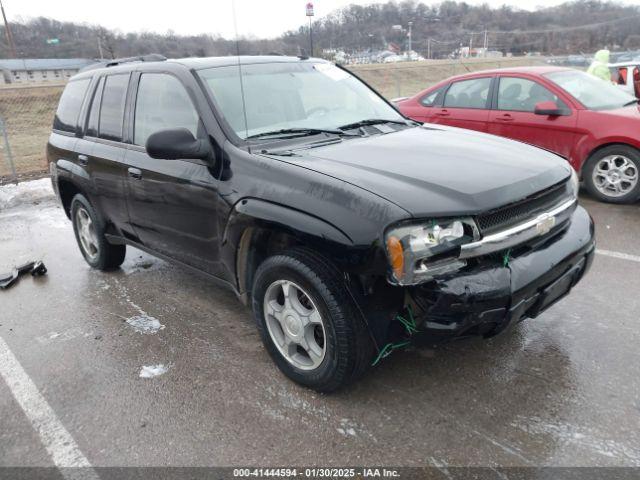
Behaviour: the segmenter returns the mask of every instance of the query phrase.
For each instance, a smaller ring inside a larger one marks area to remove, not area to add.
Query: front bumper
[[[582,207],[578,207],[565,224],[541,243],[505,262],[499,258],[481,260],[478,265],[426,284],[410,288],[409,292],[417,310],[418,324],[422,332],[441,337],[452,337],[471,334],[493,335],[526,318],[534,318],[569,293],[588,270],[593,260],[595,249],[594,225],[590,216]]]

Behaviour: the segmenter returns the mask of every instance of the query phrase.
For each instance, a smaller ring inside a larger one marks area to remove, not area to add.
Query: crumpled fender
[[[347,246],[353,246],[352,240],[347,234],[328,222],[306,213],[287,206],[258,199],[250,198],[237,202],[229,217],[225,230],[224,240],[234,235],[234,227],[243,223],[265,222],[278,224],[286,229],[330,241]]]
[[[226,278],[242,291],[242,286],[237,284],[237,254],[242,241],[244,232],[252,228],[273,229],[275,226],[296,236],[303,237],[307,240],[329,242],[339,247],[352,247],[353,243],[350,237],[344,232],[333,225],[319,218],[291,207],[271,202],[253,198],[246,198],[237,202],[231,210],[224,225],[220,250]]]

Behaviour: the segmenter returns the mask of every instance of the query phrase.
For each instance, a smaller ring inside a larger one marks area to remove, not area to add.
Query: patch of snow
[[[130,265],[126,263],[121,266],[121,269],[128,275],[136,273],[160,270],[164,266],[164,262],[160,260],[154,259],[148,259],[146,260],[139,261]]]
[[[17,185],[9,184],[0,187],[0,210],[7,209],[25,204],[38,204],[42,202],[55,200],[55,195],[49,178],[42,179],[18,183]]]
[[[168,367],[162,364],[157,364],[159,365],[145,366],[142,367],[139,376],[141,378],[152,378],[157,377],[162,375],[168,371]]]
[[[336,428],[338,432],[345,436],[358,437],[355,428],[356,424],[348,419],[344,418],[340,422],[340,427]]]
[[[139,314],[125,319],[126,323],[133,327],[138,333],[147,334],[156,334],[159,330],[163,330],[165,327],[158,319],[150,315],[146,312],[138,305],[132,301],[125,287],[116,279],[113,280],[119,292],[117,295],[128,303],[132,307],[137,310]]]
[[[163,330],[165,327],[165,325],[161,324],[159,320],[153,317],[143,313],[143,314],[131,317],[126,319],[126,323],[134,328],[138,333],[145,334],[156,334],[159,330]]]

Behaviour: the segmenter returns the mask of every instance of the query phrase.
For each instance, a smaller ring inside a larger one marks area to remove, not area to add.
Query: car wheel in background
[[[71,215],[75,236],[80,250],[88,264],[92,267],[101,270],[108,270],[117,268],[123,263],[126,253],[126,245],[111,245],[104,236],[105,222],[82,194],[77,194],[73,199],[71,205]]]
[[[602,201],[613,203],[632,203],[640,198],[640,152],[632,147],[624,145],[612,145],[597,152],[588,159],[583,170],[583,179],[588,190],[593,196]]]
[[[295,382],[322,392],[333,391],[354,381],[366,371],[373,355],[373,344],[359,312],[345,286],[343,275],[329,260],[312,251],[305,249],[295,249],[270,257],[261,264],[257,271],[252,292],[252,306],[261,336],[267,350],[281,371]]]

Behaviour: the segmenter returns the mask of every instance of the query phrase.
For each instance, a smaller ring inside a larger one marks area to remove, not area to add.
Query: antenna
[[[236,41],[236,48],[238,64],[240,87],[242,102],[243,115],[245,130],[245,137],[249,137],[248,130],[248,123],[247,118],[245,97],[243,80],[242,67],[240,56],[240,52],[239,37],[238,33],[236,11],[235,4],[235,0],[231,0],[232,4],[232,9],[233,19]]]

